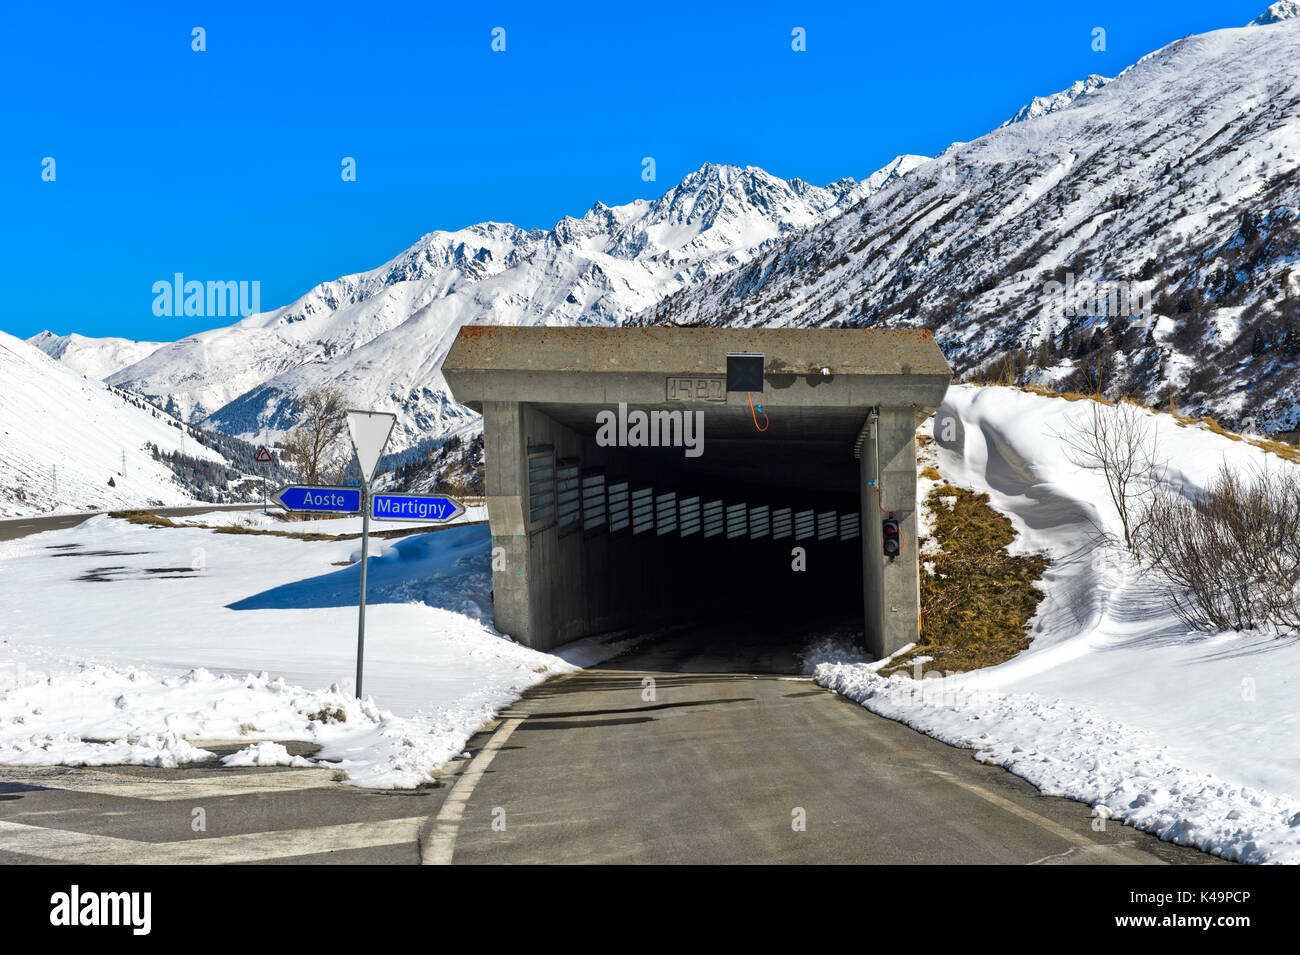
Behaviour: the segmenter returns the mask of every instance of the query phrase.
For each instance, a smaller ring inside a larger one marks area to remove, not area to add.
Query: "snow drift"
[[[952,387],[934,422],[940,473],[953,483],[989,494],[992,504],[1010,517],[1019,535],[1016,549],[1049,553],[1053,562],[1042,583],[1046,594],[1031,625],[1032,646],[1006,664],[971,673],[916,681],[900,675],[884,680],[870,663],[823,664],[816,669],[816,680],[880,713],[956,745],[975,748],[977,758],[1004,766],[1045,791],[1089,802],[1099,814],[1241,862],[1300,862],[1300,711],[1294,696],[1300,681],[1300,635],[1189,632],[1164,603],[1158,584],[1123,552],[1097,543],[1098,528],[1115,533],[1119,523],[1100,474],[1074,465],[1062,440],[1089,410],[1083,403],[995,387]],[[1189,494],[1210,484],[1222,463],[1236,469],[1294,467],[1253,446],[1154,412],[1149,416],[1172,484]]]

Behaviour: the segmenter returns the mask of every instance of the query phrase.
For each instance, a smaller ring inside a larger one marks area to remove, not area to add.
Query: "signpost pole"
[[[363,699],[363,668],[368,552],[369,506],[369,483],[363,480],[362,485],[362,514],[363,520],[360,577],[360,588],[356,674],[356,695],[358,700]]]
[[[396,415],[387,412],[350,409],[345,413],[360,475],[360,505],[363,518],[356,676],[356,695],[359,700],[363,698],[363,666],[369,522],[372,505],[371,482],[374,478],[379,460],[396,422]]]

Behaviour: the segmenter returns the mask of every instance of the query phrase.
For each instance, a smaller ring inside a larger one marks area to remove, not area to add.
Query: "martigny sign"
[[[411,494],[373,494],[371,516],[377,520],[403,520],[441,523],[451,521],[465,511],[461,502],[443,496]]]

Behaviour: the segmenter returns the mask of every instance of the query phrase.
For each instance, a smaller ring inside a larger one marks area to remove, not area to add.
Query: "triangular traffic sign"
[[[367,484],[371,481],[383,450],[395,425],[396,415],[388,412],[353,410],[347,410],[347,422],[363,479]]]
[[[260,446],[256,454],[256,462],[271,462],[272,458],[267,446]]]

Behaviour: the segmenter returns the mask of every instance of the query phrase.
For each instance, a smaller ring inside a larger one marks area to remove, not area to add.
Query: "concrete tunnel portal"
[[[930,332],[907,330],[464,326],[442,366],[455,398],[484,416],[486,493],[493,547],[496,629],[543,651],[585,636],[633,627],[663,625],[737,612],[755,615],[830,611],[862,619],[866,648],[881,657],[915,640],[919,629],[919,564],[916,546],[916,426],[940,405],[953,373]],[[887,557],[886,538],[897,527],[902,552]]]

